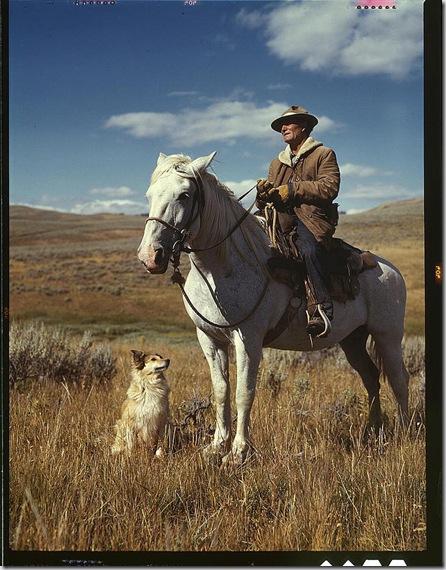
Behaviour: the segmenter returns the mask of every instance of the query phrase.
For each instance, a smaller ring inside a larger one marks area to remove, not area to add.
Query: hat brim
[[[282,116],[274,120],[271,124],[271,128],[277,132],[281,132],[281,129],[284,124],[291,122],[300,118],[304,118],[306,120],[310,123],[311,128],[314,128],[318,123],[318,119],[314,116],[309,114],[303,113],[297,113],[295,114],[289,114],[285,116]]]

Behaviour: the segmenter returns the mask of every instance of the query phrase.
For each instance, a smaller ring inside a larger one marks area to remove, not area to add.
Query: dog
[[[127,398],[122,407],[122,415],[115,425],[116,437],[111,450],[114,455],[126,450],[129,455],[135,442],[135,437],[146,444],[151,454],[161,458],[164,454],[162,446],[158,446],[158,442],[163,438],[169,415],[169,396],[170,390],[166,379],[163,373],[169,366],[171,360],[162,358],[159,354],[149,354],[136,350],[132,350],[132,380],[127,392]]]

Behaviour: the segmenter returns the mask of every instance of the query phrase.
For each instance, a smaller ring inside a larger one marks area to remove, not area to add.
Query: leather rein
[[[181,252],[190,253],[208,251],[217,247],[226,241],[241,225],[247,217],[254,206],[255,202],[247,209],[223,239],[209,247],[201,248],[192,248],[185,245],[185,242],[190,235],[190,228],[197,218],[202,215],[204,207],[204,195],[202,181],[199,175],[197,178],[186,176],[196,184],[196,190],[193,195],[193,202],[191,212],[188,220],[183,228],[179,228],[161,218],[155,217],[148,217],[145,222],[155,221],[176,232],[179,237],[173,244],[170,260],[173,267],[173,273],[171,277],[172,282],[178,284],[186,301],[190,307],[203,321],[212,326],[223,329],[227,329],[235,327],[239,325],[251,317],[258,307],[265,296],[269,283],[269,279],[267,279],[261,294],[259,298],[251,310],[241,319],[234,323],[224,324],[219,324],[211,321],[201,314],[193,304],[186,292],[184,286],[185,280],[179,269]],[[219,310],[223,314],[222,308],[209,282],[206,277],[191,259],[192,263],[206,284],[215,303]],[[257,186],[254,186],[240,197],[239,201],[252,191]]]

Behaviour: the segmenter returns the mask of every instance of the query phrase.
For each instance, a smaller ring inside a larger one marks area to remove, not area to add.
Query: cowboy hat
[[[304,108],[299,106],[294,105],[289,108],[278,118],[274,120],[271,124],[271,128],[277,132],[281,132],[281,128],[284,124],[288,122],[292,122],[292,119],[304,118],[309,122],[309,127],[314,128],[318,122],[318,120],[315,116],[311,114]]]

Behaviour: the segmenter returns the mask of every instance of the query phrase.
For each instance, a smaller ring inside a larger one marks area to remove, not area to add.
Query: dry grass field
[[[104,343],[116,360],[117,371],[111,382],[78,384],[58,379],[23,378],[10,389],[10,546],[17,550],[170,550],[218,551],[225,550],[421,550],[426,547],[425,453],[423,343],[423,263],[422,200],[381,207],[367,215],[343,216],[337,235],[388,258],[403,270],[409,290],[405,351],[411,378],[412,425],[408,433],[401,434],[394,420],[395,406],[388,385],[382,385],[385,429],[378,437],[366,435],[366,395],[360,381],[336,350],[303,357],[266,350],[252,415],[252,459],[241,469],[221,469],[203,463],[199,449],[212,438],[213,403],[191,415],[194,404],[207,403],[211,392],[208,369],[176,288],[168,284],[168,276],[150,277],[143,272],[134,258],[145,218],[136,216],[77,216],[12,207],[11,212],[11,315],[18,323],[36,319],[50,327],[61,324],[76,342],[87,328],[97,343]],[[129,383],[130,349],[147,349],[173,359],[167,375],[171,384],[173,451],[165,460],[151,460],[141,448],[131,458],[110,456],[114,426]]]
[[[172,390],[172,420],[176,427],[175,452],[165,460],[151,460],[144,449],[135,452],[131,458],[110,456],[114,425],[129,381],[129,347],[121,345],[115,350],[119,368],[112,385],[80,389],[66,384],[30,382],[11,391],[10,473],[11,477],[11,542],[13,549],[28,550],[414,550],[425,548],[424,431],[422,404],[422,377],[412,376],[411,409],[415,413],[411,433],[398,438],[393,423],[394,407],[389,391],[385,386],[386,433],[368,442],[364,437],[366,399],[355,374],[336,359],[327,358],[314,364],[290,364],[273,356],[265,361],[252,414],[253,459],[243,469],[226,471],[202,463],[199,448],[210,441],[213,422],[212,407],[184,421],[193,400],[205,400],[210,391],[206,364],[198,348],[170,347],[159,341],[155,350],[174,358],[168,375]]]

